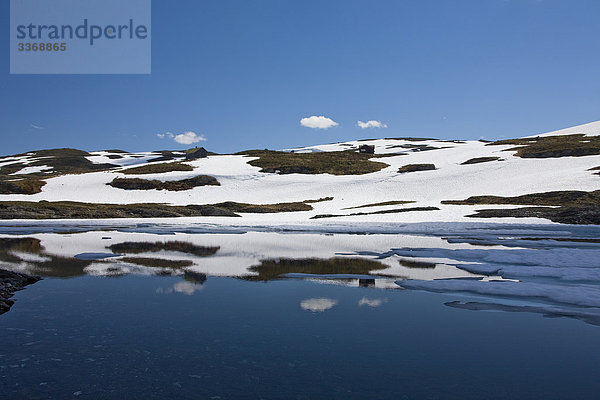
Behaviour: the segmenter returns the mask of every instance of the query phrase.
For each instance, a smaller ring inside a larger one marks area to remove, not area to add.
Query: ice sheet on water
[[[74,255],[74,258],[81,260],[100,260],[108,258],[117,257],[121,256],[121,254],[107,253],[85,252],[87,253],[81,253]]]
[[[492,281],[457,279],[422,281],[411,280],[397,281],[398,286],[408,289],[439,292],[468,292],[488,296],[515,297],[529,299],[539,299],[549,303],[564,304],[585,307],[600,307],[600,286],[580,284],[576,285],[561,285],[527,282],[497,281]]]
[[[547,249],[453,249],[441,249],[423,248],[401,249],[393,249],[394,253],[400,256],[413,257],[421,257],[444,258],[452,259],[458,262],[476,262],[492,264],[555,267],[570,267],[593,268],[600,268],[600,247],[596,248],[570,248],[555,247]]]
[[[590,324],[600,326],[600,308],[588,308],[578,309],[560,306],[546,305],[521,305],[486,302],[475,302],[453,301],[445,303],[447,306],[459,309],[478,311],[522,312],[533,313],[537,313],[549,318],[564,317],[575,318]]]

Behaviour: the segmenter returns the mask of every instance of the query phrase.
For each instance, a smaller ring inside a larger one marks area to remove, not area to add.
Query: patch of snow
[[[89,153],[92,155],[84,157],[95,164],[113,164],[119,166],[135,166],[145,164],[150,160],[160,157],[160,155],[152,152],[128,153],[114,153],[103,151]],[[114,159],[107,156],[111,154],[115,154],[123,157]]]
[[[544,133],[537,135],[529,136],[527,137],[546,136],[568,135],[575,134],[583,134],[587,136],[596,136],[600,135],[600,121],[596,121],[588,123],[559,130]]]
[[[37,166],[25,167],[20,170],[16,172],[11,174],[12,175],[22,175],[35,173],[44,172],[49,172],[54,168],[52,167],[43,165],[41,166]]]
[[[518,158],[506,150],[514,146],[488,146],[478,141],[452,143],[435,140],[413,141],[401,139],[373,139],[289,149],[300,152],[329,151],[345,150],[367,144],[375,146],[375,156],[370,160],[389,164],[386,168],[374,173],[349,176],[291,174],[283,175],[258,172],[261,168],[250,166],[248,162],[257,158],[239,155],[216,155],[188,162],[195,170],[136,176],[144,179],[175,180],[187,179],[200,174],[213,176],[220,182],[221,186],[203,186],[183,191],[125,190],[107,186],[114,178],[123,176],[119,170],[106,171],[49,178],[41,193],[30,195],[9,194],[0,196],[2,201],[72,201],[122,204],[148,202],[164,203],[173,205],[210,204],[228,201],[259,204],[290,202],[330,197],[334,200],[312,204],[314,211],[270,214],[242,214],[243,224],[272,226],[305,225],[313,227],[338,224],[375,226],[390,223],[402,223],[473,222],[468,216],[479,209],[513,208],[509,206],[486,205],[468,206],[441,204],[442,200],[460,200],[477,195],[515,196],[539,192],[563,190],[577,190],[590,191],[598,189],[598,177],[587,170],[600,165],[600,156],[552,158]],[[122,153],[123,159],[108,159],[108,152],[95,152],[87,158],[96,163],[111,163],[126,167],[144,165],[148,160],[160,156],[155,153]],[[309,219],[318,214],[345,214],[411,207],[438,207],[440,211],[425,211],[359,216],[347,216],[315,220]],[[241,223],[237,218],[202,217],[181,219],[183,223],[203,222],[229,226]],[[536,218],[491,218],[482,221],[502,223],[553,224],[547,220]],[[400,174],[397,170],[405,164],[435,164],[437,170]],[[407,205],[385,206],[348,210],[343,208],[396,200],[416,201]],[[574,132],[592,133],[600,131],[600,122],[570,128]],[[472,158],[497,156],[504,160],[468,165],[460,164]],[[426,145],[445,148],[414,152],[407,148],[395,148],[399,145]],[[402,151],[403,155],[377,157],[378,154],[388,154]],[[565,134],[564,129],[555,134]]]
[[[0,157],[0,167],[1,167],[12,164],[21,163],[25,163],[29,160],[30,156],[24,155],[26,156],[20,156],[16,157],[12,156],[6,157]]]

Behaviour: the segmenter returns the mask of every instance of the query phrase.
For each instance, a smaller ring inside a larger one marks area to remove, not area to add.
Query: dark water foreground
[[[462,296],[410,291],[344,287],[297,280],[250,282],[227,278],[210,278],[195,290],[177,291],[182,278],[126,276],[117,278],[81,277],[68,280],[46,279],[17,294],[17,302],[11,311],[0,318],[0,398],[48,398],[117,399],[130,398],[257,399],[596,399],[600,390],[600,336],[598,328],[567,317],[552,319],[529,313],[474,312],[445,306],[444,302],[469,299]]]
[[[600,228],[559,226],[481,226],[418,229],[403,233],[279,232],[240,230],[233,232],[204,232],[188,227],[183,232],[164,226],[109,228],[103,230],[8,227],[0,231],[0,267],[45,277],[15,294],[12,309],[0,317],[0,399],[529,399],[598,399],[600,391]]]

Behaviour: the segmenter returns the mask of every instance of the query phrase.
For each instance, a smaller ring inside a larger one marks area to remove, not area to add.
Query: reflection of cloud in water
[[[178,293],[182,293],[187,295],[191,295],[196,291],[200,291],[203,289],[203,285],[197,285],[190,282],[185,281],[183,282],[179,282],[174,285],[173,286],[173,290]]]
[[[370,307],[378,307],[387,302],[387,298],[381,299],[371,299],[364,297],[360,300],[359,299],[358,305],[361,306],[366,305]]]
[[[164,293],[168,294],[175,293],[181,293],[187,295],[191,295],[198,291],[204,290],[202,285],[195,284],[191,282],[183,281],[184,282],[179,282],[175,284],[171,287],[166,289],[161,288],[157,288],[156,293]]]
[[[314,312],[323,312],[335,306],[338,302],[337,300],[325,298],[309,298],[311,299],[306,299],[301,302],[300,305],[302,309],[307,310]]]

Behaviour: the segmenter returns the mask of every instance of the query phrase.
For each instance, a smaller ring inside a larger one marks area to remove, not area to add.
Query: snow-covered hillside
[[[261,172],[261,167],[248,164],[259,157],[247,155],[214,155],[190,161],[183,160],[184,153],[171,152],[163,161],[154,161],[150,164],[183,162],[194,170],[134,175],[125,174],[128,169],[145,165],[162,154],[156,152],[134,153],[103,151],[89,153],[85,158],[98,167],[98,172],[56,173],[51,164],[44,165],[45,158],[36,153],[0,158],[5,181],[9,182],[33,176],[46,182],[38,194],[1,194],[0,201],[72,201],[90,203],[128,204],[135,203],[165,203],[170,205],[209,204],[232,202],[255,204],[272,204],[329,198],[333,199],[310,204],[313,210],[275,213],[238,213],[243,218],[199,217],[202,221],[226,224],[270,224],[303,223],[310,224],[444,221],[448,222],[485,221],[467,216],[479,209],[507,208],[502,205],[470,205],[442,204],[446,200],[464,200],[471,196],[493,195],[506,197],[554,191],[576,190],[590,192],[600,189],[600,176],[591,169],[600,166],[600,155],[595,154],[575,157],[524,158],[515,155],[514,144],[493,145],[482,141],[452,141],[406,138],[402,139],[378,139],[321,145],[285,150],[291,154],[356,151],[363,145],[374,146],[374,153],[368,157],[372,162],[388,164],[377,172],[345,175],[293,173],[288,174]],[[116,178],[134,178],[146,180],[175,181],[192,178],[198,175],[207,175],[216,178],[220,185],[200,186],[185,190],[127,190],[107,185]],[[580,134],[600,136],[600,121],[542,135],[549,136]],[[485,222],[549,223],[548,219],[532,218],[487,218]],[[399,171],[403,166],[432,163],[435,169],[403,173]],[[372,205],[385,202],[393,203],[388,205]],[[310,219],[318,215],[329,218]],[[103,164],[113,166],[102,169]]]
[[[600,135],[600,121],[593,122],[576,126],[550,132],[543,133],[539,135],[532,135],[535,136],[551,136],[564,135],[579,134],[583,134],[587,136],[596,136]]]

